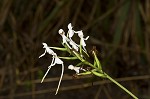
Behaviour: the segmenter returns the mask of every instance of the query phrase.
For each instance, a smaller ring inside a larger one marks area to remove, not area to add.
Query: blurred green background
[[[57,87],[60,74],[61,66],[54,66],[49,73],[44,83],[40,83],[42,77],[50,63],[52,59],[47,55],[39,60],[38,58],[44,51],[42,42],[46,42],[50,46],[61,46],[61,38],[57,31],[61,28],[67,32],[67,25],[71,22],[73,26],[74,30],[83,30],[85,36],[91,36],[87,42],[87,49],[89,53],[93,46],[97,47],[99,59],[101,60],[104,70],[128,89],[134,94],[141,99],[150,99],[150,0],[0,0],[0,99],[49,99],[124,99],[132,99],[131,97],[115,85],[107,80],[100,79],[93,76],[88,76],[76,78],[73,77],[74,72],[67,70],[67,66],[71,62],[65,61],[65,72],[59,93],[55,97],[54,93]],[[58,52],[60,55],[65,53]]]

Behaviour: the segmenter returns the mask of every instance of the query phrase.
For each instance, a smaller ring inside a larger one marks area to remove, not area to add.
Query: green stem
[[[98,68],[94,66],[94,65],[87,61],[83,59],[80,55],[81,54],[76,53],[78,52],[73,51],[73,52],[78,59],[85,64],[90,66],[96,69],[98,69]]]
[[[96,73],[98,72],[92,72],[95,73],[97,76],[101,77],[105,76],[103,77],[107,78],[118,86],[123,90],[133,97],[135,99],[139,99],[137,97],[124,87],[112,78],[107,74],[104,72],[103,73],[101,76],[101,73],[99,74]],[[78,52],[73,51],[73,52],[77,58],[83,62],[83,63],[92,67],[98,70],[99,70],[99,72],[103,72],[102,71],[103,70],[99,69],[89,62],[83,59],[80,55],[81,54],[76,53]],[[98,61],[100,60],[96,60]],[[97,62],[97,63],[98,63],[99,62]],[[100,64],[99,63],[99,65],[100,65]]]
[[[105,74],[107,78],[118,86],[130,95],[135,99],[139,99],[137,97],[124,87],[112,78],[107,74],[105,72]]]

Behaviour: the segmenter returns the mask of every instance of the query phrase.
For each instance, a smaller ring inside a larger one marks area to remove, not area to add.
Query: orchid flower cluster
[[[68,67],[68,69],[73,70],[75,71],[76,75],[87,75],[92,74],[99,77],[104,78],[106,78],[110,80],[133,97],[136,99],[139,99],[124,87],[117,82],[106,73],[102,70],[102,67],[100,62],[98,58],[97,59],[97,54],[95,50],[92,50],[93,59],[94,59],[93,63],[90,63],[87,59],[87,57],[90,57],[86,49],[86,45],[85,41],[88,40],[89,36],[85,37],[84,38],[83,31],[81,30],[77,31],[73,30],[73,27],[71,23],[69,23],[68,26],[68,31],[66,36],[65,33],[63,29],[59,29],[58,33],[60,34],[62,38],[62,42],[63,48],[55,47],[49,47],[46,43],[42,43],[45,50],[45,51],[41,56],[40,54],[39,58],[43,57],[46,53],[50,54],[52,56],[52,60],[50,65],[49,65],[47,70],[41,81],[41,83],[43,82],[46,76],[52,67],[56,65],[61,65],[62,67],[61,75],[60,78],[55,95],[57,94],[61,83],[64,72],[64,61],[63,63],[62,59],[71,60],[80,60],[80,63],[79,63],[75,65],[70,64]],[[56,54],[52,49],[63,51],[65,51],[69,53],[71,55],[68,57],[61,57]],[[73,40],[73,36],[76,34],[77,34],[80,40],[80,44],[78,44]],[[91,67],[91,69],[89,70],[82,67],[84,65]]]
[[[70,22],[68,25],[68,36],[66,36],[64,31],[62,30],[64,29],[60,29],[58,32],[62,37],[62,44],[65,46],[67,46],[65,47],[70,49],[68,50],[73,50],[77,52],[79,51],[80,46],[81,44],[81,47],[85,50],[82,50],[86,53],[87,52],[85,46],[86,48],[86,45],[85,40],[86,40],[90,37],[88,35],[85,39],[84,36],[82,31],[75,31],[71,28],[73,28]],[[54,65],[59,64],[62,66],[62,70],[60,78],[56,92],[57,95],[60,85],[63,75],[64,71],[64,64],[62,60],[60,58],[64,58],[66,57],[61,57],[59,58],[57,55],[52,49],[64,50],[66,49],[55,47],[49,47],[46,43],[42,43],[43,45],[44,50],[45,48],[45,52],[41,55],[38,57],[40,58],[42,57],[47,53],[51,55],[52,55],[52,61],[46,72],[41,81],[41,83],[43,82],[45,78],[52,66],[56,66]],[[82,68],[71,65],[69,65],[68,68],[69,69],[73,70],[77,73],[75,74],[79,74],[80,69],[81,70],[85,71],[85,69],[82,69]],[[80,39],[80,45],[76,44],[72,39],[72,38],[75,33],[78,34],[78,35]]]

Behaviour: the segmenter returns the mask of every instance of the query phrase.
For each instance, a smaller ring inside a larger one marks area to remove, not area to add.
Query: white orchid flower
[[[70,40],[69,44],[72,46],[73,50],[74,48],[77,52],[79,48],[79,45],[75,43],[72,39],[72,38],[74,34],[75,33],[76,33],[73,29],[73,27],[71,23],[69,23],[68,26],[68,35]]]
[[[75,32],[72,28],[73,28],[71,23],[69,23],[68,26],[68,35],[70,39],[72,38]]]
[[[77,45],[72,39],[69,43],[72,47],[74,49],[77,51],[78,51],[79,47],[78,43]]]
[[[62,66],[62,70],[60,79],[58,85],[55,95],[57,94],[61,83],[64,71],[64,65],[62,60],[58,58],[57,54],[53,52],[55,51],[51,50],[49,46],[45,43],[42,44],[44,45],[43,48],[45,48],[45,52],[41,55],[40,54],[39,58],[44,56],[46,53],[46,52],[53,56],[52,59],[51,65],[48,67],[48,69],[43,77],[41,81],[41,84],[43,82],[45,78],[52,66],[53,66],[57,64],[61,64]]]
[[[78,35],[80,38],[80,43],[86,53],[86,47],[85,49],[86,45],[85,40],[88,40],[89,36],[88,35],[85,39],[82,31],[81,29],[81,31],[77,31],[75,32],[79,34]]]
[[[64,33],[63,29],[61,29],[57,32],[62,36],[63,42],[63,44],[66,44],[69,48],[70,49],[71,49],[70,45],[67,43],[71,41],[65,36],[65,31]]]
[[[65,36],[65,31],[64,33],[63,29],[61,29],[57,32],[62,36],[63,42],[63,44],[68,43],[66,42],[70,40]]]
[[[80,67],[75,66],[71,65],[70,66],[69,64],[68,69],[73,70],[77,73],[75,74],[79,74],[80,70],[85,71],[86,71],[86,70]]]
[[[41,43],[43,44],[43,48],[45,48],[45,52],[41,55],[40,54],[39,58],[43,57],[46,53],[46,52],[51,55],[56,55],[56,53],[53,53],[55,52],[51,49],[50,48],[46,43]]]
[[[80,46],[76,44],[72,39],[69,39],[65,36],[65,32],[63,31],[63,29],[61,29],[58,31],[59,33],[62,36],[62,39],[63,39],[63,44],[66,44],[69,47],[69,49],[72,49],[72,48],[75,49],[76,51],[78,51],[78,47]],[[70,47],[70,45],[73,47]],[[68,43],[69,42],[69,44]],[[69,45],[69,44],[71,44]]]

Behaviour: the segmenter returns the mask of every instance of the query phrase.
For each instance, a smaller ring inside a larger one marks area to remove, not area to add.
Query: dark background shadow
[[[59,93],[55,96],[55,91],[57,87],[61,69],[61,66],[56,66],[51,70],[44,83],[40,83],[41,79],[50,63],[52,58],[47,55],[39,60],[38,58],[44,51],[42,44],[42,42],[46,42],[50,46],[61,46],[61,38],[57,31],[61,28],[67,31],[67,26],[70,21],[73,25],[74,30],[83,30],[85,36],[91,36],[87,42],[87,47],[88,53],[95,45],[98,51],[98,56],[102,63],[104,70],[114,78],[119,78],[118,81],[141,99],[150,99],[150,87],[149,89],[150,81],[150,34],[150,0],[86,0],[0,0],[0,99],[39,99],[43,98],[47,99],[51,98],[62,99],[132,99],[129,95],[123,91],[114,84],[107,81],[108,80],[103,80],[93,76],[80,77],[79,79],[73,79],[74,72],[67,70],[67,66],[71,63],[65,60],[65,72]],[[64,55],[66,53],[56,52],[60,55]]]

